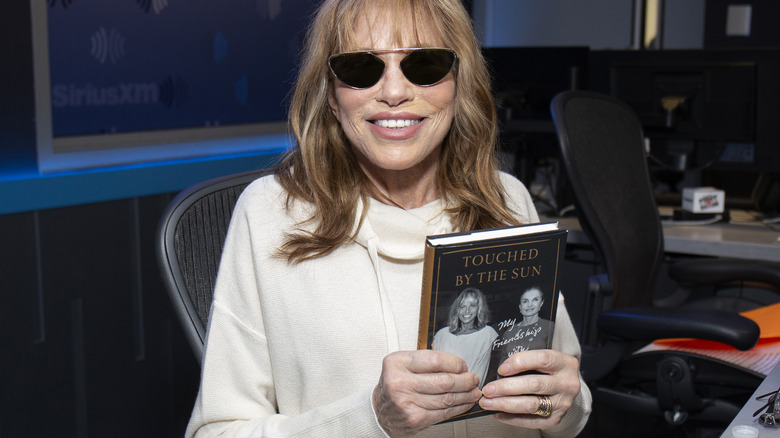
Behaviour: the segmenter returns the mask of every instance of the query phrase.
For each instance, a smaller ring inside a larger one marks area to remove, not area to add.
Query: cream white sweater
[[[217,282],[207,338],[200,391],[185,436],[288,437],[386,437],[376,419],[369,397],[379,378],[382,360],[391,351],[416,349],[424,240],[426,235],[452,231],[440,201],[410,211],[371,201],[368,215],[357,235],[357,242],[337,249],[329,256],[293,265],[273,256],[288,232],[309,216],[311,206],[298,202],[289,212],[285,208],[286,194],[271,175],[253,182],[240,197],[230,226]],[[420,435],[428,437],[476,436],[481,437],[540,437],[540,431],[508,427],[486,417],[434,426]],[[572,408],[556,428],[544,432],[544,436],[572,437],[581,430],[587,420],[592,398],[584,382]],[[522,183],[503,173],[501,179],[511,197],[510,205],[524,223],[539,221],[530,198]],[[553,347],[579,357],[579,344],[561,299]]]

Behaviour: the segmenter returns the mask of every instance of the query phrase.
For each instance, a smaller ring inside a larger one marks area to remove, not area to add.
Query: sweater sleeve
[[[251,234],[245,203],[240,200],[236,208],[226,240],[215,290],[204,353],[200,388],[186,433],[186,437],[307,437],[360,436],[385,436],[374,415],[371,401],[371,388],[345,388],[334,401],[294,415],[285,415],[278,412],[277,396],[260,301],[256,266],[253,256]]]

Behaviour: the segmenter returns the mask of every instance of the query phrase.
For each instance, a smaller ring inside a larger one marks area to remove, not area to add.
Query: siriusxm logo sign
[[[175,107],[182,107],[188,101],[188,86],[185,81],[178,77],[169,76],[159,85],[160,95],[160,102],[169,109]]]
[[[90,84],[83,85],[69,84],[57,84],[52,87],[52,107],[61,108],[116,106],[132,105],[161,104],[168,108],[184,106],[188,100],[189,94],[189,85],[179,77],[169,76],[159,83],[146,82],[132,83],[123,83],[113,86],[96,87]]]
[[[95,87],[89,84],[79,86],[72,84],[59,84],[52,87],[52,107],[60,107],[109,106],[150,104],[159,102],[160,96],[160,85],[155,83],[127,83],[114,86],[100,87]]]
[[[116,61],[124,55],[124,47],[125,39],[117,29],[113,28],[108,32],[102,27],[90,37],[92,45],[91,53],[102,65],[108,58],[112,63],[116,63]]]

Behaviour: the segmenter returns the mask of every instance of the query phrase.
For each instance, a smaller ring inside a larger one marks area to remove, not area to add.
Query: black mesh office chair
[[[651,186],[646,160],[642,128],[633,111],[626,105],[608,96],[584,91],[574,91],[558,94],[550,104],[560,145],[562,162],[574,197],[577,216],[599,259],[604,271],[590,280],[587,319],[597,321],[597,328],[586,330],[582,372],[594,391],[595,408],[604,407],[626,413],[663,417],[677,430],[696,424],[710,423],[727,425],[764,377],[760,374],[703,356],[673,352],[633,353],[638,347],[656,339],[686,337],[720,341],[744,351],[753,347],[759,338],[758,325],[734,312],[761,305],[722,297],[710,299],[706,305],[688,304],[682,307],[662,308],[653,305],[653,295],[664,256],[662,228]],[[672,267],[672,275],[690,285],[715,281],[725,282],[750,280],[772,285],[780,291],[780,264],[708,259],[681,263]]]
[[[157,259],[165,286],[192,349],[199,363],[202,359],[204,342],[218,266],[230,219],[237,199],[248,184],[263,175],[266,171],[250,171],[209,180],[184,190],[171,201],[160,220],[157,232]]]

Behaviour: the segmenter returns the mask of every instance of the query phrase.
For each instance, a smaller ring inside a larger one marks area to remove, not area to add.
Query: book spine
[[[435,252],[435,248],[426,242],[426,245],[424,253],[423,270],[421,297],[420,313],[418,333],[418,349],[427,349],[427,344],[431,305]]]

